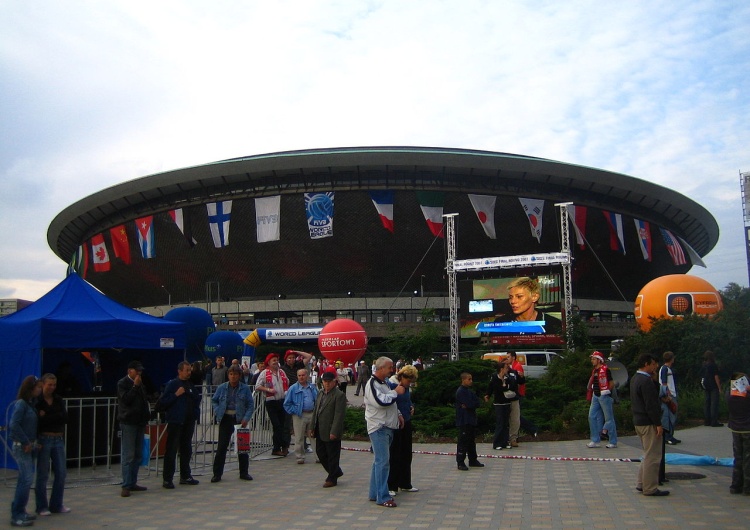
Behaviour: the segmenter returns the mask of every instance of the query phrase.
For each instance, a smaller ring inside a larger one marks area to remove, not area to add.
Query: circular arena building
[[[344,315],[365,323],[419,322],[429,308],[437,318],[447,319],[446,243],[440,225],[440,214],[456,213],[456,259],[463,259],[559,252],[563,244],[558,203],[573,203],[582,245],[571,227],[573,303],[589,321],[629,321],[637,292],[654,277],[688,271],[696,257],[708,254],[718,241],[719,231],[714,217],[698,203],[670,189],[618,173],[522,155],[461,149],[412,147],[365,147],[290,151],[238,158],[151,175],[111,187],[76,202],[57,215],[48,229],[48,244],[66,263],[78,257],[77,270],[110,298],[159,316],[173,306],[190,304],[208,308],[220,323],[244,327],[259,324],[317,324]],[[479,278],[559,274],[559,269],[543,267],[473,272],[458,276],[459,283]],[[89,256],[77,256],[84,247]]]

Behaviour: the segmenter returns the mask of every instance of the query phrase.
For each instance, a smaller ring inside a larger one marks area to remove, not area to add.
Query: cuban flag
[[[518,198],[526,214],[529,221],[532,235],[540,243],[542,232],[542,228],[544,200],[524,198]]]
[[[393,213],[394,203],[394,191],[390,190],[379,190],[377,191],[370,191],[370,196],[376,210],[379,215],[384,228],[394,234],[394,217]]]
[[[650,226],[648,222],[634,219],[635,227],[638,234],[639,241],[644,260],[651,262],[652,260],[651,241]]]
[[[660,229],[663,239],[675,266],[687,264],[685,255],[681,246],[674,235],[668,230],[660,227]]]
[[[215,248],[221,248],[229,245],[229,228],[232,205],[232,200],[206,204],[208,213],[209,224]]]
[[[155,243],[153,223],[153,216],[147,216],[142,218],[136,219],[135,224],[142,256],[145,259],[150,259],[155,257]]]
[[[494,219],[495,215],[496,196],[479,195],[473,194],[467,194],[476,214],[487,236],[492,239],[497,239],[496,235]]]
[[[626,254],[624,241],[624,237],[622,221],[622,216],[619,214],[602,210],[602,212],[610,227],[610,248],[614,251],[620,251],[624,255]]]

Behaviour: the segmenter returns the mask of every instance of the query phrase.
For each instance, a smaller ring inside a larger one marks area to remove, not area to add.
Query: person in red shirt
[[[521,428],[527,433],[536,437],[537,435],[537,428],[534,423],[521,415],[521,405],[526,393],[525,377],[522,363],[518,359],[516,351],[507,352],[511,360],[511,368],[518,373],[518,392],[519,400],[511,402],[509,425],[510,435],[509,433],[511,447],[518,447],[518,435]]]

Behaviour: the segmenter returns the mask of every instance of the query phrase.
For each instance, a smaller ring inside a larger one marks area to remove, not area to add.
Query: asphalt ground
[[[245,529],[327,528],[332,529],[403,529],[530,528],[537,529],[588,528],[616,529],[647,528],[745,528],[750,517],[750,497],[728,494],[732,468],[719,466],[668,465],[667,469],[669,497],[644,497],[634,489],[641,451],[638,437],[623,437],[617,449],[587,449],[586,441],[526,442],[511,450],[494,451],[489,444],[478,444],[480,459],[487,467],[460,471],[456,469],[454,444],[415,444],[412,471],[416,493],[400,492],[395,498],[398,508],[382,508],[367,500],[372,456],[367,442],[345,442],[341,464],[344,474],[335,488],[322,488],[326,474],[311,454],[304,465],[298,465],[295,457],[255,459],[250,463],[251,482],[239,481],[236,462],[228,463],[222,482],[210,484],[211,468],[195,468],[194,475],[201,483],[195,486],[177,485],[173,491],[161,488],[161,476],[153,469],[141,468],[139,483],[149,488],[123,499],[119,494],[119,468],[70,471],[64,501],[73,512],[38,518],[34,528],[87,530],[104,528],[142,530],[200,528]],[[731,433],[727,428],[699,427],[678,431],[683,443],[666,449],[670,452],[720,458],[732,456]],[[6,471],[0,492],[8,523],[15,483],[13,471]],[[27,509],[34,510],[33,492]],[[354,405],[359,401],[348,392]]]

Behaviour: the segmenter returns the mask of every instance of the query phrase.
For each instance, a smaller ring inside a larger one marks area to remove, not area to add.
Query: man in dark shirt
[[[743,373],[737,371],[732,377],[728,401],[729,415],[729,427],[732,431],[734,464],[730,493],[750,495],[750,400],[748,393],[750,386],[747,376]]]
[[[669,491],[657,489],[661,456],[663,429],[661,423],[661,411],[660,400],[658,396],[658,383],[653,378],[654,374],[658,368],[658,362],[654,357],[648,354],[641,354],[637,360],[638,371],[631,380],[630,390],[633,419],[635,429],[640,439],[645,453],[639,468],[636,489],[647,496],[664,496],[669,495]]]

